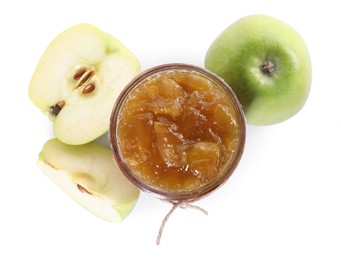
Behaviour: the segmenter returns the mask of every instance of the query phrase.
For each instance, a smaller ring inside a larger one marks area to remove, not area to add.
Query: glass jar
[[[239,101],[230,87],[220,78],[206,69],[191,65],[175,63],[162,65],[147,70],[141,73],[132,80],[121,93],[114,105],[110,121],[109,136],[113,156],[123,174],[142,191],[149,193],[160,199],[172,202],[191,202],[208,194],[223,184],[233,172],[238,164],[243,153],[245,141],[245,117]]]

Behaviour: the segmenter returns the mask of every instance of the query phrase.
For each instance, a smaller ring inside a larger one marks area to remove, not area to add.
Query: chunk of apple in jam
[[[214,178],[219,173],[220,155],[220,148],[217,143],[209,142],[198,142],[188,149],[186,153],[186,157],[187,163],[186,167],[190,171],[196,176],[200,179],[205,182]]]
[[[185,99],[185,93],[180,85],[171,79],[166,77],[162,77],[155,82],[156,85],[148,86],[148,93],[151,98],[151,101],[149,105],[150,110],[156,115],[168,116],[172,118],[175,118],[181,115],[183,109],[182,109]]]
[[[181,162],[181,157],[179,153],[179,147],[183,144],[183,139],[181,134],[176,132],[177,127],[174,123],[156,122],[154,124],[154,129],[156,137],[157,146],[161,157],[165,164],[169,167],[175,167],[175,166],[179,167]]]
[[[169,77],[178,83],[178,84],[182,86],[184,90],[188,93],[192,93],[195,91],[205,91],[212,87],[212,83],[207,79],[204,77],[191,73],[179,73],[172,75]]]
[[[213,119],[214,123],[219,130],[225,132],[235,130],[237,122],[236,124],[235,116],[232,113],[234,112],[226,106],[219,104],[218,104],[213,111]]]
[[[122,129],[120,139],[121,144],[122,148],[122,152],[127,159],[128,163],[133,166],[142,163],[146,162],[150,156],[152,149],[152,132],[154,121],[152,113],[146,113],[144,114],[140,114],[133,117],[123,118],[121,119],[122,123]],[[137,131],[134,130],[137,129]]]

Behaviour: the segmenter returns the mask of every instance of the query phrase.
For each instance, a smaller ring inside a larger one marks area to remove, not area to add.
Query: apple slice
[[[48,47],[41,58],[33,75],[29,88],[29,95],[33,103],[54,121],[54,134],[64,143],[77,145],[89,142],[97,138],[108,130],[111,111],[117,97],[125,86],[140,70],[140,64],[134,55],[123,45],[119,41],[95,27],[87,24],[81,24],[70,28],[60,34]]]
[[[134,186],[122,175],[113,159],[110,150],[93,142],[82,145],[76,146],[64,144],[55,138],[46,142],[39,156],[37,164],[38,168],[63,190],[85,208],[99,217],[112,222],[120,222],[131,212],[139,196],[139,190]]]

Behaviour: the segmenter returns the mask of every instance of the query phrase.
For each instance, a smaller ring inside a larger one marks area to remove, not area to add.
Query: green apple
[[[213,42],[206,53],[205,62],[205,67],[215,73],[226,81],[234,91],[243,107],[248,123],[256,125],[269,125],[281,122],[293,116],[304,106],[310,91],[312,73],[310,56],[306,45],[300,34],[287,24],[275,18],[264,15],[250,15],[237,21],[224,30]]]
[[[29,89],[29,96],[34,104],[53,120],[54,130],[56,137],[65,143],[77,145],[86,143],[91,141],[108,131],[110,115],[116,98],[125,86],[140,70],[140,64],[134,55],[120,42],[108,34],[89,24],[79,24],[68,29],[55,38],[43,54],[32,77]]]
[[[99,217],[112,222],[120,222],[131,212],[139,196],[139,190],[134,186],[122,175],[112,157],[112,154],[110,150],[102,146],[92,142],[86,144],[74,146],[65,144],[55,138],[46,142],[40,154],[37,163],[38,168],[57,185],[85,208]]]

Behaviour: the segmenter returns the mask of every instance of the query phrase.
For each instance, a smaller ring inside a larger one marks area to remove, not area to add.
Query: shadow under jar
[[[235,94],[229,86],[221,79],[206,69],[186,64],[166,64],[152,68],[141,73],[127,85],[117,100],[111,116],[109,133],[110,143],[114,157],[120,169],[125,176],[142,191],[150,193],[159,198],[173,203],[194,201],[214,190],[225,182],[235,169],[241,157],[245,142],[245,119],[244,114]]]

